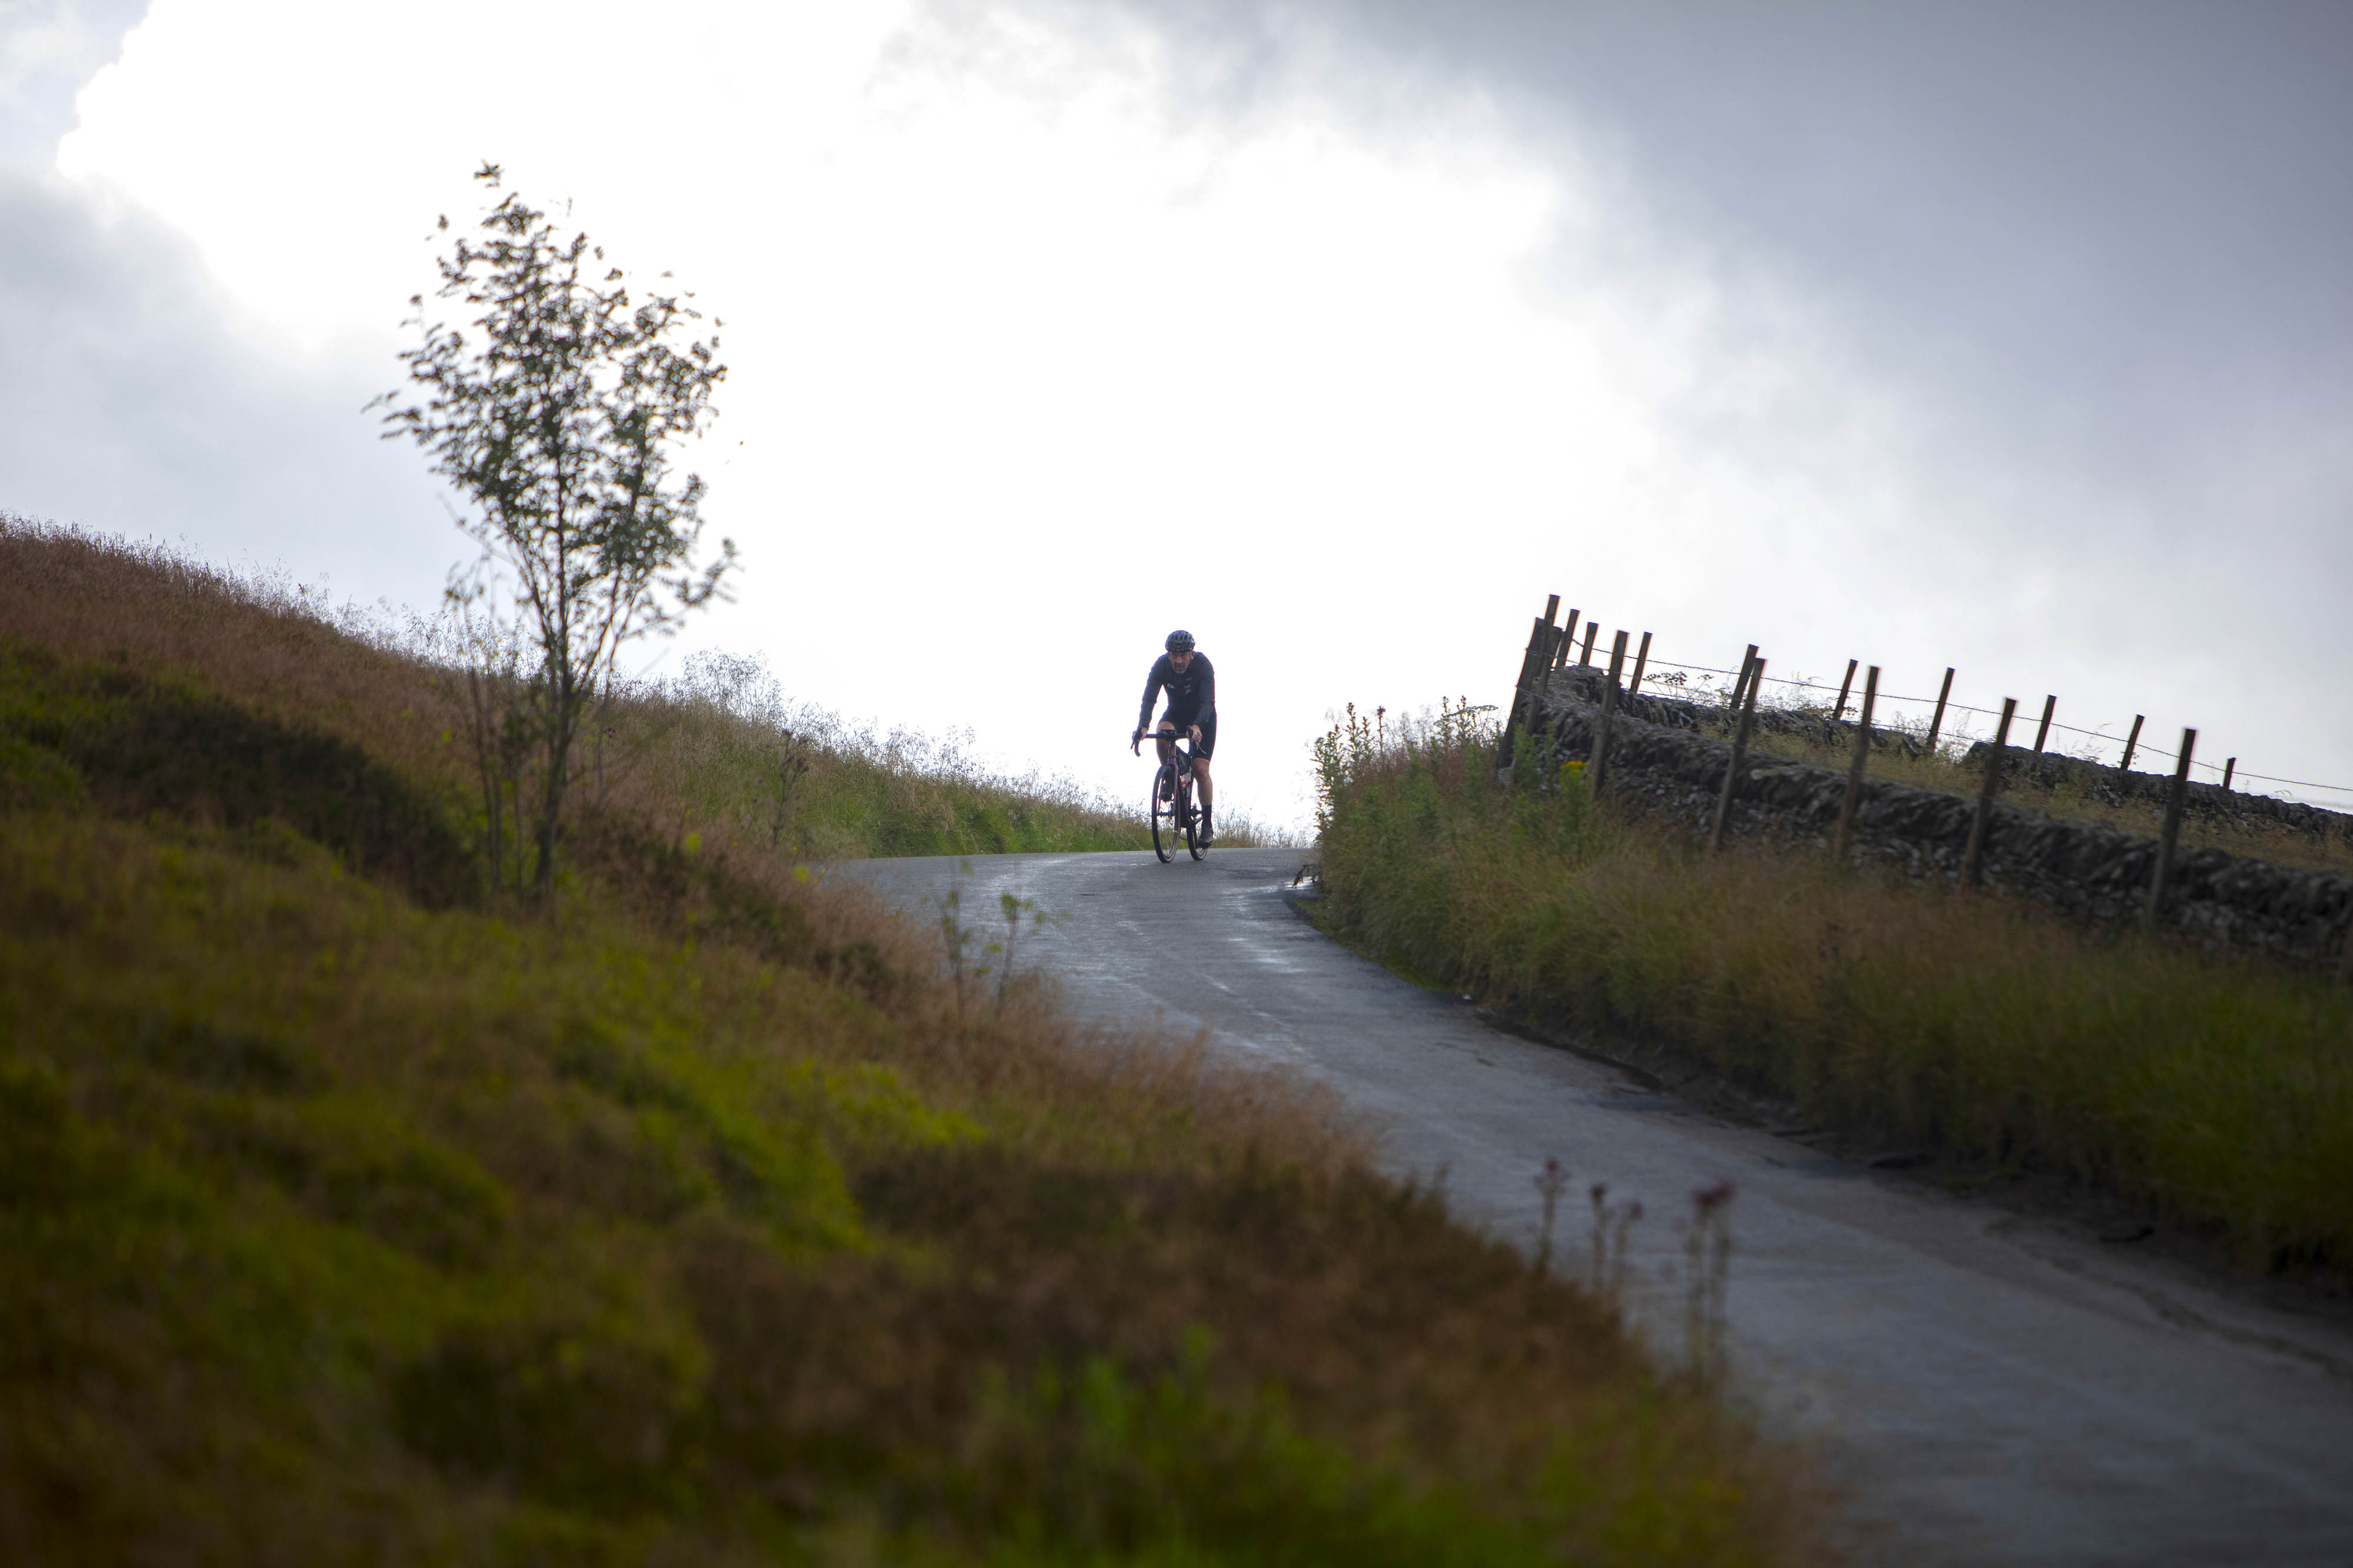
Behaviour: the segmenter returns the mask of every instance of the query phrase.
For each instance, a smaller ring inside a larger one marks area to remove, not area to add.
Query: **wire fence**
[[[2192,766],[2236,785],[2241,781],[2259,782],[2297,790],[2321,792],[2331,799],[2304,802],[2334,809],[2353,809],[2353,785],[2291,779],[2235,768],[2235,758],[2228,767],[2193,757]],[[1738,670],[1650,658],[1645,666],[1644,686],[1658,684],[1653,671],[1665,670],[1724,678],[1727,684],[1738,679]],[[2113,725],[2094,730],[2059,721],[2053,717],[2049,727],[2052,731],[2082,738],[2085,744],[2123,745]],[[1838,685],[1798,678],[1766,675],[1764,683],[1803,691],[1838,695],[1841,689]],[[2000,711],[1949,700],[1943,704],[1948,719],[1947,733],[1967,733],[1960,724],[1949,721],[1952,715],[1976,715],[1995,721]],[[1937,699],[1900,695],[1883,690],[1875,698],[1877,704],[1913,705],[1932,710]],[[2136,741],[2131,753],[2135,758],[2147,755],[2178,763],[2179,752],[2145,741]],[[2039,723],[2021,710],[2017,717],[2021,722]],[[1885,722],[1874,717],[1874,726]]]

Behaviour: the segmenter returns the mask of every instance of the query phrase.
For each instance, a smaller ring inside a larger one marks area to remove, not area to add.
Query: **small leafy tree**
[[[472,505],[457,521],[484,551],[477,568],[452,577],[451,599],[471,616],[510,620],[537,654],[538,669],[520,683],[534,758],[532,879],[543,900],[553,889],[557,840],[584,718],[630,639],[673,630],[686,615],[718,596],[737,556],[732,540],[705,565],[695,565],[704,486],[699,475],[675,479],[670,454],[712,418],[711,395],[726,371],[716,360],[717,340],[680,342],[702,316],[679,297],[651,292],[638,300],[585,234],[561,235],[545,215],[507,193],[481,220],[481,239],[460,237],[440,264],[440,298],[476,310],[468,329],[428,320],[423,295],[410,300],[422,344],[403,353],[413,387],[384,395],[387,439],[408,435]],[[496,193],[501,171],[487,163],[474,176]]]

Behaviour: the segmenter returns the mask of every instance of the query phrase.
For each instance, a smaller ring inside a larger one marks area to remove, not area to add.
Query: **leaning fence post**
[[[1986,753],[1985,770],[1961,868],[1961,885],[1973,888],[1981,882],[1983,846],[1989,832],[1991,805],[1999,786],[2009,731],[2017,706],[2015,699],[2005,697],[1994,741]]]
[[[1757,661],[1757,645],[1747,645],[1736,683],[1727,701],[1727,714],[1736,716],[1752,677],[1752,668]]]
[[[2120,772],[2128,770],[2137,748],[2137,739],[2143,726],[2145,715],[2137,714],[2124,747],[2122,757],[2117,766]]]
[[[1587,623],[1585,637],[1579,661],[1581,666],[1590,666],[1595,640],[1598,630],[1598,623],[1589,619]]]
[[[1879,668],[1873,665],[1868,668],[1857,730],[1857,736],[1844,797],[1837,826],[1835,855],[1838,864],[1844,865],[1851,851],[1861,792],[1866,767]]]
[[[1522,721],[1534,665],[1544,644],[1546,623],[1540,618],[1533,620],[1530,637],[1524,652],[1523,664],[1514,686],[1514,694],[1501,740],[1501,755],[1508,759],[1514,736]]]
[[[1580,613],[1578,609],[1572,607],[1568,613],[1554,663],[1554,668],[1565,668],[1568,655],[1573,646]]]
[[[1955,676],[1955,669],[1949,666],[1945,672],[1942,684],[1926,739],[1926,750],[1933,757],[1941,728],[1941,721],[1946,710],[1950,690]]]
[[[1591,771],[1593,795],[1599,799],[1607,776],[1608,751],[1620,676],[1623,668],[1628,633],[1621,629],[1615,634],[1609,672],[1604,684],[1602,704]]]
[[[2221,787],[2225,794],[2230,792],[2235,768],[2235,756],[2226,759],[2226,765]]]
[[[2046,695],[2046,702],[2042,712],[2033,750],[2034,754],[2039,755],[2043,752],[2055,709],[2055,694]]]
[[[1653,634],[1646,630],[1642,635],[1632,675],[1627,689],[1629,697],[1638,694],[1644,676],[1648,654]]]
[[[1841,721],[1852,689],[1853,679],[1859,665],[1859,660],[1851,658],[1842,683],[1833,718],[1833,723]]]
[[[1744,765],[1746,750],[1755,712],[1757,689],[1760,686],[1766,660],[1756,657],[1753,644],[1745,672],[1753,671],[1754,678],[1747,685],[1746,704],[1740,711],[1726,770],[1709,837],[1710,853],[1720,850],[1725,828],[1736,780]]]
[[[2152,874],[2144,917],[2144,924],[2154,930],[2161,916],[2165,891],[2176,849],[2191,760],[2198,733],[2194,728],[2185,728],[2174,775],[2169,786],[2156,865]]]
[[[1504,729],[1499,742],[1499,768],[1508,765],[1515,736],[1531,700],[1530,693],[1531,683],[1542,666],[1540,661],[1548,661],[1551,652],[1550,636],[1553,629],[1549,614],[1535,620]],[[1556,610],[1558,598],[1556,594],[1549,600],[1550,610]]]

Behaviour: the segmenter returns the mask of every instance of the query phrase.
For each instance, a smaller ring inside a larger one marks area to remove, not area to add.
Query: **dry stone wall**
[[[2353,879],[2199,848],[2176,852],[2163,919],[2216,947],[2253,948],[2304,963],[2340,963],[2353,922]],[[2013,806],[1996,799],[1989,823],[1982,868],[1989,886],[2027,896],[2088,922],[2121,922],[2140,918],[2159,847],[2153,838]],[[1703,832],[1713,816],[1732,748],[1721,735],[1723,709],[1641,695],[1625,700],[1612,721],[1608,793],[1646,815],[1659,815]],[[1957,878],[1976,805],[1957,795],[1866,778],[1858,805],[1855,839],[1860,857],[1918,877]],[[1844,799],[1844,773],[1750,751],[1735,787],[1726,832],[1744,836],[1829,841]],[[1583,666],[1552,672],[1534,693],[1529,731],[1549,762],[1590,761],[1599,721],[1600,673]],[[2073,759],[2043,758],[2036,761],[2091,767]]]
[[[2210,821],[2264,821],[2353,843],[2353,816],[2303,803],[2221,788],[2219,784],[2191,782],[2185,788],[2185,816]],[[2127,770],[2079,758],[2047,753],[2012,757],[2013,776],[2027,778],[2048,787],[2070,783],[2111,804],[2137,801],[2162,805],[2171,781],[2169,773]],[[1963,758],[1965,766],[1980,763],[1989,743],[1974,742]]]

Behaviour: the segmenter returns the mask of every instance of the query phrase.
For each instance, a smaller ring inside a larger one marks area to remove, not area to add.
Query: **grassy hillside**
[[[23,1563],[1769,1563],[1820,1561],[1810,1491],[1700,1383],[1665,1372],[1629,1337],[1609,1299],[1549,1277],[1370,1170],[1356,1133],[1301,1084],[1215,1070],[1170,1041],[1082,1030],[1034,983],[981,1000],[944,983],[927,932],[795,867],[659,766],[612,767],[575,820],[555,915],[524,921],[480,893],[448,693],[430,670],[176,561],[13,525],[0,540],[0,1560]]]
[[[2251,959],[2210,958],[2172,939],[2086,936],[2037,906],[1835,869],[1820,854],[1754,845],[1710,858],[1678,833],[1628,823],[1591,799],[1574,763],[1555,791],[1513,790],[1495,784],[1493,731],[1454,722],[1435,729],[1336,731],[1324,747],[1324,908],[1335,931],[1394,963],[1528,1015],[1611,1026],[1797,1104],[1824,1125],[1869,1131],[1906,1148],[1955,1152],[1989,1174],[2048,1171],[2138,1197],[2191,1224],[2219,1229],[2253,1265],[2353,1267],[2353,987]]]

